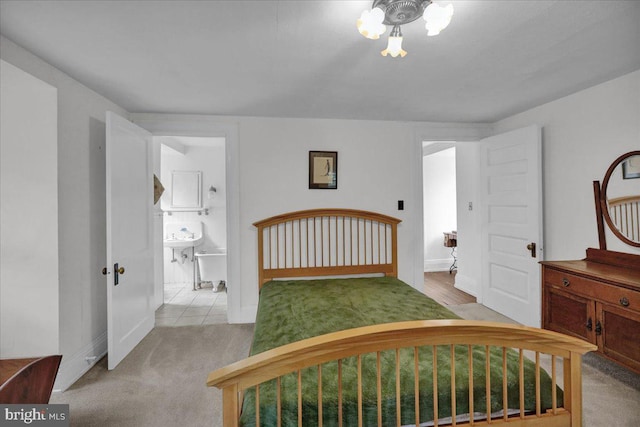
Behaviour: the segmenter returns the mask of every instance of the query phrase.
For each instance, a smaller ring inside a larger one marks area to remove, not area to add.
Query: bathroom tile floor
[[[192,283],[186,283],[182,284],[165,284],[164,291],[164,304],[156,310],[156,326],[183,326],[194,325],[227,324],[227,296],[226,289],[219,292],[213,292],[212,286],[206,283],[202,285],[202,289],[192,290]]]

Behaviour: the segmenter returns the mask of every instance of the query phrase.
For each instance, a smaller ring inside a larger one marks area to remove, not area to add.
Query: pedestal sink
[[[176,249],[181,249],[198,246],[203,243],[204,239],[203,232],[203,223],[195,221],[197,222],[181,222],[165,224],[165,230],[163,243],[165,247]]]
[[[198,246],[203,242],[204,238],[202,236],[195,238],[185,238],[181,239],[175,238],[176,239],[169,238],[164,240],[164,246],[169,248],[180,249],[190,247]]]
[[[172,263],[177,261],[175,257],[175,251],[178,250],[183,264],[186,260],[191,252],[191,261],[193,264],[193,289],[196,290],[195,251],[195,247],[200,245],[204,242],[203,227],[203,223],[198,221],[192,222],[178,222],[165,224],[164,229],[164,234],[163,245],[172,250]]]

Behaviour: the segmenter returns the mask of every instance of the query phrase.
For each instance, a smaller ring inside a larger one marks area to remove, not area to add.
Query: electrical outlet
[[[403,200],[399,200],[398,203],[398,210],[404,210],[404,202]]]

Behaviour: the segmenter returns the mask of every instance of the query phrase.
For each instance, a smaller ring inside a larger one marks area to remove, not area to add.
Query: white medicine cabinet
[[[171,194],[169,210],[179,211],[194,210],[202,209],[202,171],[172,171]]]

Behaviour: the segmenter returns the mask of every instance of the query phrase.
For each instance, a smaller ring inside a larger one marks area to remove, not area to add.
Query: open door
[[[105,272],[107,276],[108,354],[108,370],[114,369],[126,356],[153,328],[155,324],[153,269],[153,171],[151,134],[112,112],[106,112],[106,174],[107,266]]]
[[[482,207],[481,212],[482,304],[522,324],[539,327],[541,313],[540,268],[538,263],[542,258],[543,239],[542,228],[541,138],[541,128],[536,125],[487,138],[481,141],[480,196]]]

